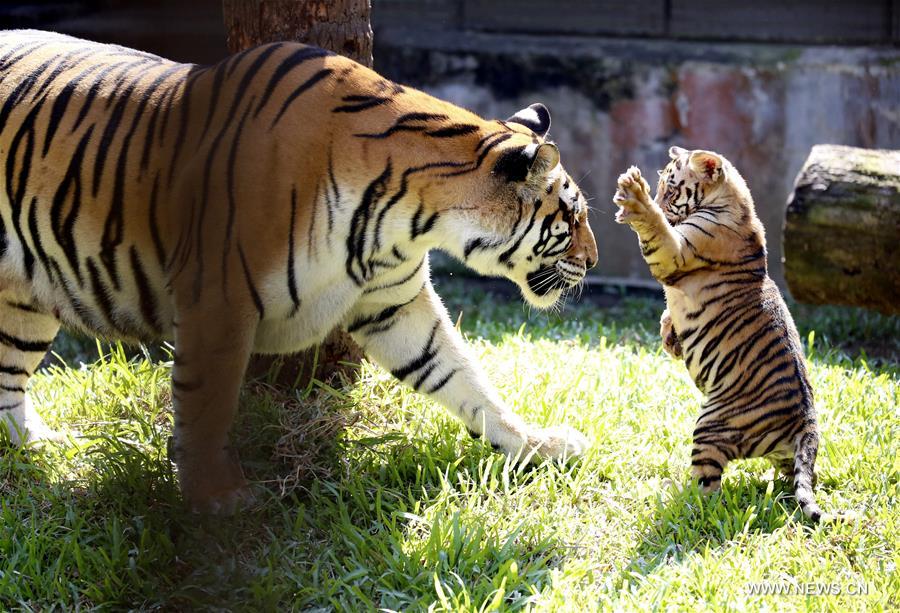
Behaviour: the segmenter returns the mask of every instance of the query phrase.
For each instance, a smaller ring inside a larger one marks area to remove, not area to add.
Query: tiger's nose
[[[586,270],[593,268],[596,264],[596,257],[593,257],[586,253],[582,252],[573,255],[572,259],[584,266]]]

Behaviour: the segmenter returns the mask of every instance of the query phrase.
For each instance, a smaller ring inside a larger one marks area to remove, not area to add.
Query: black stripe
[[[26,352],[46,352],[52,344],[52,339],[45,341],[32,341],[20,338],[0,331],[0,343],[10,346],[19,351]]]
[[[141,263],[136,247],[132,244],[130,251],[131,266],[135,281],[138,290],[140,309],[145,323],[149,324],[154,333],[158,335],[162,334],[162,326],[159,320],[157,309],[157,304],[155,294]]]
[[[135,111],[129,128],[123,139],[116,165],[111,206],[105,222],[101,243],[100,259],[107,271],[115,289],[120,290],[120,282],[116,264],[116,251],[123,241],[124,225],[124,203],[125,177],[131,143],[140,121],[153,95],[162,83],[173,73],[183,68],[179,66],[171,66],[158,75],[151,83],[140,92],[140,101]],[[98,146],[92,195],[96,197],[105,156],[111,145],[126,109],[132,101],[133,96],[143,76],[142,72],[129,85],[120,101],[114,109]]]
[[[347,326],[347,332],[352,333],[356,332],[366,327],[380,324],[390,319],[401,309],[410,304],[418,298],[418,294],[406,302],[389,306],[373,315],[358,318]],[[382,332],[390,328],[393,324],[391,322],[391,326],[383,327],[379,327],[378,332]]]
[[[195,85],[200,78],[205,74],[205,70],[199,70],[187,77],[183,91],[179,101],[178,106],[180,113],[180,119],[173,150],[170,156],[170,161],[167,180],[169,188],[171,186],[189,128],[189,120],[191,117],[191,96]],[[163,119],[163,123],[161,127],[161,133],[165,133],[164,127],[167,123],[168,117],[168,111]]]
[[[92,293],[97,304],[103,316],[109,324],[111,329],[121,333],[115,321],[113,313],[113,304],[110,298],[108,290],[102,280],[98,269],[94,262],[93,258],[89,257],[86,260],[86,266],[88,270]]]
[[[291,70],[309,60],[327,56],[335,55],[332,52],[315,47],[305,47],[294,52],[282,61],[280,65],[274,71],[267,85],[264,93],[254,113],[254,118],[256,118],[262,109],[268,102],[272,94],[278,85]]]
[[[288,236],[289,241],[287,271],[289,292],[293,303],[292,315],[298,311],[300,306],[300,300],[298,296],[298,291],[296,283],[295,264],[295,241],[294,237],[296,217],[297,199],[296,186],[293,185],[291,195],[291,211],[290,224]]]
[[[441,322],[437,321],[434,324],[429,337],[424,347],[419,356],[406,363],[406,364],[392,371],[392,373],[397,379],[402,381],[409,375],[425,367],[437,354],[437,350],[433,347],[437,331]]]
[[[151,191],[150,200],[148,208],[150,234],[152,239],[158,264],[162,267],[165,267],[166,256],[157,217],[160,171],[157,170]]]
[[[423,223],[419,223],[424,212],[424,203],[420,203],[414,215],[411,220],[410,240],[414,240],[419,236],[423,235],[431,231],[439,217],[439,213],[435,211]]]
[[[30,203],[28,218],[28,226],[34,248],[39,260],[43,266],[48,277],[53,283],[53,274],[51,269],[46,251],[44,249],[38,225],[37,210],[38,201],[36,196],[33,196]]]
[[[46,100],[46,96],[33,106],[23,121],[9,145],[6,162],[6,189],[14,229],[21,245],[26,274],[30,280],[33,276],[35,258],[28,246],[22,228],[22,209],[28,182],[30,175],[35,137],[34,123]],[[23,138],[25,142],[25,146],[20,163],[16,163]]]
[[[222,271],[223,287],[227,288],[228,276],[227,271],[237,207],[236,200],[235,180],[237,161],[237,154],[241,138],[253,99],[244,112],[236,130],[229,149],[226,170],[226,191],[228,199],[228,212],[222,262]],[[204,173],[204,195],[208,187],[208,175]],[[220,134],[224,134],[224,129],[233,121],[230,115]],[[210,164],[215,152],[211,151],[206,163]],[[205,211],[205,204],[202,210]]]
[[[499,239],[491,239],[483,237],[476,237],[467,241],[464,247],[464,259],[468,259],[473,252],[483,250],[492,249],[504,245],[506,241]]]
[[[246,260],[242,246],[238,242],[238,250],[243,269],[245,275],[245,279],[253,301],[261,321],[264,317],[265,312],[263,304],[259,294],[253,282],[251,274],[248,266]]]
[[[338,207],[340,203],[340,192],[334,171],[333,162],[333,152],[330,148],[328,162],[328,176],[333,198],[329,198],[329,193],[326,186],[326,200],[328,216],[328,241],[330,246],[330,238],[333,230],[334,216],[334,208]]]
[[[453,125],[428,131],[424,133],[427,136],[438,138],[447,138],[470,134],[478,131],[478,126],[470,124],[455,124]]]
[[[213,81],[211,88],[210,99],[203,130],[200,137],[199,142],[201,142],[206,138],[214,116],[219,107],[218,102],[221,93],[227,62],[223,61],[218,64],[215,70]]]
[[[355,104],[342,105],[332,109],[332,113],[354,113],[363,111],[368,109],[386,104],[393,99],[389,97],[377,97],[375,96],[367,97],[347,96],[343,98],[346,102],[349,99],[355,100],[362,99],[362,101]]]
[[[511,256],[517,251],[525,237],[530,231],[534,225],[536,220],[537,214],[540,208],[540,201],[533,203],[533,209],[528,223],[523,231],[519,235],[510,247],[499,256],[498,261],[502,263],[508,262]]]
[[[72,79],[56,94],[50,114],[45,134],[42,156],[46,157],[61,120],[65,117],[69,103],[76,88],[87,75],[102,67],[100,63],[91,66]]]
[[[82,171],[86,148],[93,134],[94,126],[92,125],[81,138],[70,160],[66,172],[55,193],[50,211],[51,227],[56,241],[62,250],[78,282],[79,286],[83,285],[77,246],[74,234],[74,228],[81,205],[82,187]],[[67,214],[63,219],[63,208],[71,186],[72,192],[72,202]]]
[[[299,86],[287,97],[278,113],[271,123],[270,130],[278,123],[290,105],[297,98],[324,78],[332,74],[332,69],[321,69]]]
[[[43,314],[43,311],[34,304],[23,303],[19,302],[11,301],[6,301],[6,306],[22,311],[32,313]]]
[[[0,364],[0,373],[13,376],[17,376],[22,375],[30,377],[32,373],[25,369],[20,367]]]
[[[369,272],[364,259],[366,237],[370,220],[379,200],[384,196],[392,174],[392,167],[390,157],[384,169],[379,176],[372,180],[366,188],[359,204],[352,215],[350,231],[347,238],[347,253],[346,270],[348,275],[356,284],[361,286],[368,278]]]
[[[459,372],[459,368],[454,368],[438,381],[430,388],[425,392],[428,394],[433,394],[437,392],[441,389]]]
[[[423,267],[425,261],[424,257],[415,268],[415,269],[405,276],[397,281],[374,287],[367,288],[363,293],[367,294],[404,285],[415,277]]]

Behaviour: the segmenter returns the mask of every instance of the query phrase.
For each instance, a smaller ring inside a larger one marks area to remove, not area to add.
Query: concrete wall
[[[541,34],[479,33],[468,3],[462,11],[457,0],[374,0],[376,69],[394,79],[423,89],[487,116],[504,118],[533,101],[543,101],[553,113],[552,137],[559,143],[566,166],[594,199],[592,223],[598,238],[601,258],[598,275],[649,279],[631,231],[613,223],[612,195],[616,176],[630,164],[638,164],[649,176],[664,164],[669,145],[718,150],[734,162],[748,180],[767,231],[773,276],[781,283],[781,230],[784,206],[795,176],[813,144],[826,143],[900,149],[900,48],[803,46],[675,41],[637,36],[630,38]],[[160,0],[152,4],[126,0],[85,3],[78,15],[41,24],[42,11],[15,8],[14,15],[35,14],[30,22],[14,24],[43,27],[141,48],[183,61],[211,63],[226,55],[220,0]]]
[[[376,68],[392,78],[418,87],[489,117],[504,118],[530,102],[541,101],[549,106],[553,119],[552,138],[559,144],[566,167],[593,199],[592,223],[600,248],[598,275],[649,279],[632,231],[614,223],[611,200],[617,175],[631,164],[638,164],[648,177],[665,164],[669,145],[717,150],[730,159],[747,179],[767,231],[771,273],[781,283],[781,231],[786,198],[812,145],[825,142],[877,148],[900,148],[900,49],[711,43],[446,32],[384,26],[376,30]]]

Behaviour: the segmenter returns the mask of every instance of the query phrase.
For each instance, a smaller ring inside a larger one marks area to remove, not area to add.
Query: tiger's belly
[[[361,295],[361,289],[346,277],[333,279],[327,270],[316,271],[312,268],[301,279],[301,290],[299,295],[300,305],[296,308],[288,293],[279,289],[278,281],[272,283],[272,291],[264,293],[263,299],[270,314],[260,322],[257,328],[253,352],[265,354],[283,354],[297,352],[322,341],[333,328],[341,323],[344,317]],[[276,279],[282,278],[282,274],[275,274]]]

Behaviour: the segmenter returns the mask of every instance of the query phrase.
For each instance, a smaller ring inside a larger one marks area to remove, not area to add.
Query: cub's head
[[[528,302],[540,308],[550,307],[569,289],[580,285],[587,271],[597,263],[597,246],[588,222],[588,207],[584,195],[560,163],[560,154],[555,144],[544,139],[550,127],[550,114],[543,105],[534,104],[504,121],[486,122],[479,131],[472,164],[460,168],[456,175],[460,183],[444,185],[449,188],[446,211],[454,214],[453,235],[446,238],[443,246],[481,274],[507,277],[517,284]]]
[[[753,205],[745,183],[734,167],[722,156],[714,152],[702,150],[688,150],[678,147],[671,147],[669,151],[670,161],[664,169],[659,172],[659,179],[655,200],[662,210],[670,224],[676,225],[704,208],[716,207],[715,213],[723,206],[734,208],[736,213]]]

